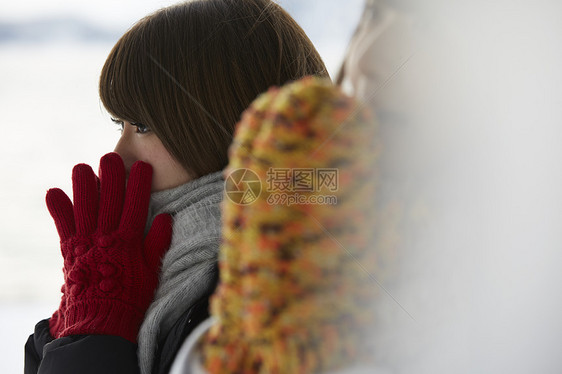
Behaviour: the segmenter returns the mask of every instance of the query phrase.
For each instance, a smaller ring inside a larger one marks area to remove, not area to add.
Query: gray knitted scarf
[[[221,170],[204,176],[172,189],[154,193],[151,197],[148,226],[157,214],[168,213],[173,216],[173,233],[170,248],[163,258],[159,284],[154,299],[147,312],[139,333],[138,342],[138,355],[141,374],[151,373],[158,347],[163,341],[178,318],[214,287],[213,280],[216,275],[216,265],[221,234],[220,202],[223,196],[224,181]]]

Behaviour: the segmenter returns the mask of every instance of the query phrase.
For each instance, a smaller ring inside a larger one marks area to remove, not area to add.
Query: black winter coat
[[[121,337],[106,335],[79,335],[53,339],[49,332],[48,318],[39,322],[35,327],[34,334],[30,335],[25,347],[25,374],[111,374],[115,373],[126,374],[139,373],[136,345]],[[192,330],[209,316],[208,308],[210,294],[201,299],[191,308],[179,318],[161,346],[152,373],[157,374],[164,374],[168,372],[177,352],[186,338]]]

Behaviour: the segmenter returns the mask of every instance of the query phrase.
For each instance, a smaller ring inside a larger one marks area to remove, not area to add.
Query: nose
[[[124,130],[113,151],[120,155],[124,163],[125,169],[128,176],[128,174],[132,165],[137,159],[135,155],[134,148],[130,138],[128,134]]]

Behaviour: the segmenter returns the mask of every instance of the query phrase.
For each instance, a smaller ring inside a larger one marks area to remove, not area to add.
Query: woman
[[[74,206],[61,190],[48,191],[47,203],[61,237],[61,247],[65,261],[65,283],[60,307],[50,319],[39,322],[26,345],[25,373],[118,372],[167,373],[180,345],[198,323],[208,317],[208,298],[215,288],[217,279],[217,254],[220,238],[220,206],[224,182],[220,171],[227,165],[227,150],[240,115],[256,96],[274,85],[279,86],[307,75],[328,76],[323,61],[299,25],[277,4],[264,0],[197,0],[165,8],[140,20],[118,41],[107,59],[100,76],[100,97],[105,107],[123,132],[114,152],[101,159],[99,180],[86,165],[78,165],[73,172]],[[145,240],[139,230],[146,220],[150,229]],[[159,269],[156,254],[166,252]],[[168,214],[174,219],[170,242],[170,223]],[[138,268],[142,268],[141,282],[137,284]],[[123,253],[134,253],[123,260]]]

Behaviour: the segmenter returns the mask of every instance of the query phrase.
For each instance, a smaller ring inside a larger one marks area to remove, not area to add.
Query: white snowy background
[[[562,372],[562,299],[560,295],[562,254],[562,166],[562,31],[559,20],[562,4],[554,0],[440,1],[391,0],[395,3],[419,8],[426,40],[412,60],[391,79],[381,96],[398,87],[407,88],[396,98],[413,116],[393,144],[386,144],[406,166],[419,173],[408,182],[421,191],[423,187],[434,204],[433,216],[410,237],[409,257],[404,260],[400,282],[386,285],[388,293],[381,292],[379,329],[376,334],[377,360],[392,373],[526,373],[557,374]],[[75,163],[86,162],[97,168],[99,157],[113,148],[119,134],[102,109],[97,96],[98,75],[105,58],[117,38],[136,20],[172,1],[117,1],[24,0],[0,3],[0,261],[0,373],[22,373],[24,344],[36,321],[49,316],[58,306],[62,279],[58,237],[44,203],[45,190],[56,185],[71,193],[70,172]],[[363,0],[278,0],[305,29],[323,57],[334,77],[363,6]]]

